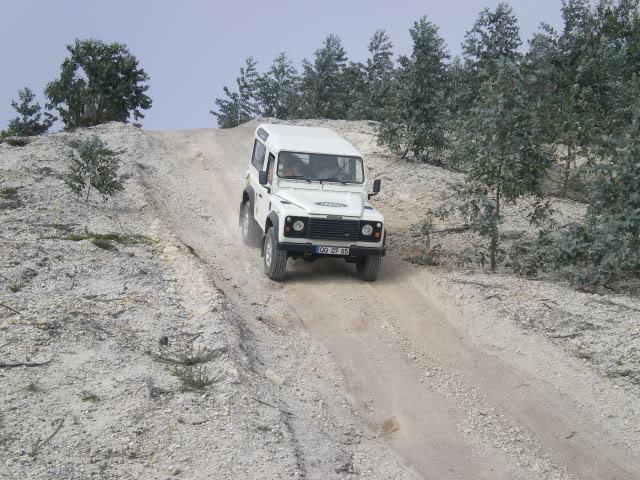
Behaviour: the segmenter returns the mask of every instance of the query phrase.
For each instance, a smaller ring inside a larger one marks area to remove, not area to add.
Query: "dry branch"
[[[2,303],[0,303],[0,307],[1,306],[17,314],[20,314],[20,312]]]
[[[10,363],[0,362],[0,368],[11,368],[24,366],[27,367],[34,367],[46,365],[50,363],[52,361],[45,361],[47,362],[36,363],[20,362],[14,363]]]

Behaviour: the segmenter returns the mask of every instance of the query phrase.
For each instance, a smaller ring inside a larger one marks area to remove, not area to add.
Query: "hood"
[[[277,196],[292,203],[305,210],[308,214],[327,215],[333,215],[361,217],[364,209],[364,201],[362,192],[351,192],[319,190],[288,189],[278,191]]]

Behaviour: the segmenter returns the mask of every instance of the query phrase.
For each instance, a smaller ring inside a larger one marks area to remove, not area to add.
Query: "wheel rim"
[[[249,208],[245,207],[243,223],[243,235],[246,239],[248,237],[249,225]]]
[[[271,264],[272,256],[272,252],[271,250],[272,246],[272,242],[270,237],[267,237],[266,241],[265,250],[265,262],[267,267],[270,268]]]

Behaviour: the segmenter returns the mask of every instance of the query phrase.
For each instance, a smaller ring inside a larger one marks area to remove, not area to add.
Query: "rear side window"
[[[251,164],[260,172],[263,168],[266,149],[265,145],[256,139],[255,141]]]

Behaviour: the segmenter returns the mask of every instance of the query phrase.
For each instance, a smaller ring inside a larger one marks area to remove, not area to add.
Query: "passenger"
[[[279,176],[284,177],[296,177],[302,175],[301,171],[302,163],[299,158],[295,155],[291,153],[287,152],[282,152],[280,155]]]

